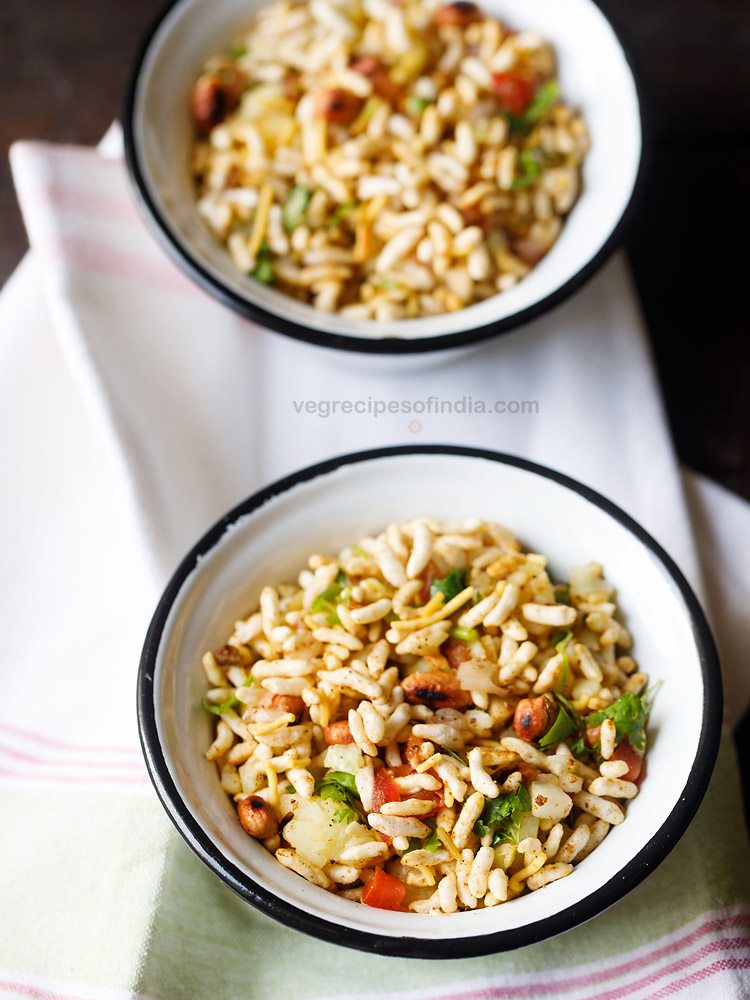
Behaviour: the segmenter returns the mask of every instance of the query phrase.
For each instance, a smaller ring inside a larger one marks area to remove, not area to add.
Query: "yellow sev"
[[[275,720],[263,723],[250,727],[250,732],[254,737],[265,736],[269,735],[287,726],[291,723],[295,721],[295,715],[291,713],[285,713]]]
[[[461,860],[461,855],[449,834],[442,826],[437,826],[436,833],[440,841],[454,860]]]
[[[263,242],[267,228],[269,212],[274,196],[273,189],[270,183],[266,182],[261,188],[253,222],[253,226],[248,246],[248,252],[254,259],[257,255]]]
[[[543,852],[540,851],[529,864],[514,874],[509,881],[508,886],[509,896],[517,894],[522,890],[524,880],[539,871],[545,864],[547,860]]]
[[[442,753],[437,752],[433,754],[423,762],[416,766],[415,771],[418,773],[424,773],[445,759]]]
[[[433,613],[416,618],[405,620],[396,620],[391,622],[389,628],[401,632],[414,631],[436,623],[450,616],[467,602],[473,594],[473,588],[469,586],[459,593],[446,604]]]
[[[268,797],[270,805],[278,812],[280,809],[280,800],[277,774],[272,763],[268,761],[265,766],[265,771],[267,779],[269,796]]]

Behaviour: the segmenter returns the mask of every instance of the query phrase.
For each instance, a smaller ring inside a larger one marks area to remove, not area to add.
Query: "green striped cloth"
[[[700,813],[667,860],[630,895],[603,915],[563,936],[510,953],[450,963],[377,958],[320,942],[269,920],[233,895],[193,856],[169,823],[146,777],[135,730],[134,684],[140,644],[166,573],[201,530],[235,499],[281,474],[330,454],[404,439],[418,432],[397,415],[359,422],[299,422],[290,405],[289,379],[303,399],[310,379],[321,398],[352,394],[410,398],[448,391],[543,400],[539,414],[516,422],[425,417],[425,429],[434,439],[522,451],[610,492],[661,539],[699,586],[703,576],[724,660],[730,708],[738,713],[747,704],[748,508],[678,473],[626,274],[617,260],[545,325],[437,365],[359,366],[244,326],[178,275],[146,233],[129,200],[122,164],[90,151],[25,144],[15,149],[12,162],[34,251],[0,296],[0,448],[13,485],[0,493],[3,593],[0,615],[0,995],[45,1000],[272,1000],[375,997],[420,1000],[624,1000],[735,1000],[750,997],[750,880],[736,764],[728,737]]]
[[[557,938],[507,954],[460,961],[433,962],[373,957],[321,942],[278,924],[237,898],[197,860],[171,826],[148,787],[135,784],[129,793],[113,782],[108,791],[4,789],[0,833],[2,924],[0,943],[0,995],[64,998],[142,996],[162,1000],[215,1000],[219,998],[386,997],[655,997],[683,990],[698,997],[746,997],[750,974],[750,882],[733,752],[725,739],[714,778],[695,822],[667,860],[628,897],[591,922]]]

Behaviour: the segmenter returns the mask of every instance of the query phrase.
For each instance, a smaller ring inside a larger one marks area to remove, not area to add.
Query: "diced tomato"
[[[405,894],[405,886],[397,879],[389,875],[378,867],[363,889],[361,899],[363,904],[373,907],[388,910],[400,911]]]
[[[383,804],[387,802],[401,801],[401,792],[399,787],[395,782],[392,772],[387,768],[381,768],[375,774],[372,804],[372,812],[379,812]]]
[[[643,759],[641,755],[632,747],[626,737],[616,748],[611,759],[625,762],[628,766],[628,771],[622,776],[622,780],[626,780],[632,782],[636,782],[639,778],[641,774]]]
[[[406,760],[411,766],[411,768],[416,768],[421,761],[419,750],[425,739],[415,736],[409,732],[403,751],[403,755]]]
[[[426,816],[433,816],[438,810],[444,806],[444,800],[442,795],[440,792],[428,790],[419,790],[408,797],[424,800],[434,802],[434,809]]]
[[[500,101],[506,109],[515,115],[520,115],[526,110],[536,90],[536,86],[533,80],[514,72],[499,72],[492,75],[494,87]]]
[[[440,576],[440,571],[434,562],[430,561],[427,566],[425,572],[425,577],[423,587],[419,595],[420,603],[425,604],[430,600],[431,594],[431,587],[433,580]]]

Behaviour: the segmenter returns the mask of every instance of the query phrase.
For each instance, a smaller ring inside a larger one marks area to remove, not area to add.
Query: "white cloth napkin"
[[[11,163],[33,249],[0,296],[0,450],[8,484],[0,495],[3,660],[0,666],[0,786],[13,793],[13,816],[34,815],[43,789],[141,792],[152,799],[137,747],[133,691],[136,662],[149,617],[167,575],[197,536],[234,502],[280,475],[335,453],[391,443],[449,441],[515,452],[559,468],[610,496],[643,523],[675,557],[709,607],[724,658],[729,709],[736,720],[750,699],[750,678],[744,655],[750,615],[749,506],[702,479],[679,474],[646,342],[623,258],[616,258],[573,300],[527,328],[471,350],[409,359],[357,357],[299,344],[241,321],[191,285],[156,247],[132,203],[115,135],[108,144],[110,155],[27,142],[14,147]],[[108,925],[150,928],[165,857],[178,856],[144,804],[138,832],[163,838],[154,846],[109,864],[122,880],[117,906],[91,884],[84,897],[58,901],[49,895],[49,878],[8,877],[9,893],[49,921],[51,942],[71,913],[64,950],[29,948],[10,922],[0,933],[0,995],[71,996],[122,997],[136,994],[102,990],[109,984],[150,982],[141,959],[172,939],[155,931],[131,951]],[[452,414],[315,416],[304,405],[336,400],[415,401],[431,398],[538,402],[538,412],[501,415]],[[482,989],[508,990],[525,961],[540,963],[540,949],[527,949],[494,965],[476,966]],[[741,996],[742,959],[732,957],[739,944],[715,944],[722,965],[710,981],[728,998]],[[13,841],[12,862],[43,873],[45,858],[27,853],[39,839],[32,830]],[[727,936],[748,921],[740,902],[704,924]],[[82,809],[81,843],[91,823],[82,799],[57,799],[71,817]],[[70,885],[85,886],[87,874],[69,861],[77,840],[65,841]],[[672,993],[704,950],[667,972]],[[729,904],[703,887],[700,907]],[[237,922],[241,915],[224,899],[221,919]],[[160,974],[147,995],[169,996]],[[702,980],[689,980],[685,995],[702,996]],[[112,796],[103,821],[119,815],[119,800]],[[624,978],[639,975],[635,952]],[[410,976],[393,963],[388,967],[408,985]],[[680,950],[696,939],[682,927]],[[122,943],[112,956],[106,951],[111,935]],[[211,879],[195,892],[219,893]],[[627,996],[652,997],[647,985]],[[327,955],[318,944],[311,960]],[[85,941],[73,932],[88,925]],[[289,948],[305,948],[298,935]],[[171,911],[162,901],[158,919]],[[194,863],[185,877],[199,877]]]

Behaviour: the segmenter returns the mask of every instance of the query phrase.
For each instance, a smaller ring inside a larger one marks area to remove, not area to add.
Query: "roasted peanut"
[[[442,26],[449,25],[464,28],[471,23],[482,20],[482,15],[477,5],[469,0],[455,0],[455,2],[442,5],[437,10],[435,14],[435,20],[437,24]]]
[[[274,694],[269,705],[271,709],[293,714],[297,722],[304,712],[306,707],[302,698],[298,696],[286,694]]]
[[[406,700],[411,704],[424,704],[434,708],[465,708],[471,705],[472,701],[469,692],[463,690],[456,675],[445,671],[429,671],[410,675],[402,680],[402,686]]]
[[[237,82],[232,79],[225,79],[217,73],[204,73],[196,82],[190,95],[190,108],[193,119],[199,129],[205,133],[210,132],[212,128],[221,123],[237,104],[240,90]]]
[[[625,774],[621,776],[621,780],[632,782],[637,782],[640,777],[643,763],[643,757],[632,747],[626,738],[616,748],[611,758],[614,761],[622,761],[628,765],[628,770]]]
[[[381,61],[376,55],[367,53],[355,57],[350,64],[350,69],[366,77],[371,78],[380,70],[384,67]]]
[[[240,652],[236,647],[229,645],[225,645],[212,651],[216,663],[220,666],[239,665],[244,661]]]
[[[347,720],[341,720],[324,727],[323,730],[324,739],[327,745],[348,744],[355,743]]]
[[[352,123],[359,113],[363,103],[362,99],[350,91],[340,88],[335,88],[328,90],[322,91],[317,94],[315,100],[315,114],[333,124],[348,125]]]
[[[264,840],[275,835],[278,830],[279,822],[270,805],[261,796],[251,795],[239,802],[238,809],[238,815],[241,824],[246,833],[258,839]]]
[[[517,705],[514,716],[514,729],[521,738],[528,742],[533,742],[545,734],[552,724],[557,714],[555,707],[551,700],[544,695],[531,699],[522,699]]]
[[[517,763],[513,764],[511,770],[520,772],[522,776],[522,783],[528,787],[530,783],[538,778],[541,772],[536,766],[523,761],[518,761]]]
[[[453,669],[458,669],[459,665],[472,657],[469,645],[465,641],[456,639],[450,639],[443,649],[446,658]]]
[[[373,93],[377,96],[394,104],[398,104],[403,95],[403,90],[392,78],[388,69],[377,56],[370,54],[364,54],[355,58],[350,65],[350,69],[372,80]]]

